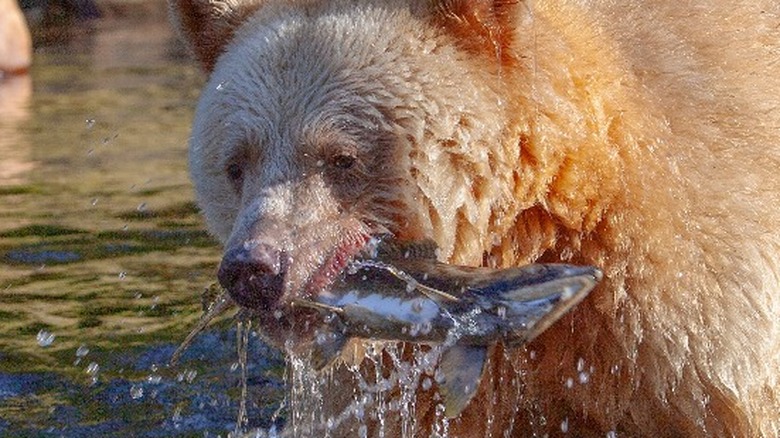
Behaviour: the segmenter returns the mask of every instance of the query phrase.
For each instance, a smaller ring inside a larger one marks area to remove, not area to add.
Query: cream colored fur
[[[571,436],[604,436],[609,431],[632,436],[778,436],[780,432],[780,208],[780,5],[774,1],[620,1],[534,0],[508,6],[510,45],[480,52],[440,24],[450,7],[415,1],[271,1],[249,4],[180,0],[173,13],[180,17],[216,5],[246,19],[235,33],[213,32],[207,20],[197,32],[183,25],[181,31],[193,47],[216,47],[215,65],[202,95],[193,129],[191,165],[198,198],[213,232],[226,243],[274,230],[290,248],[313,239],[338,239],[339,233],[366,226],[372,232],[389,230],[404,238],[434,237],[448,262],[510,266],[541,260],[592,264],[604,269],[605,281],[582,305],[523,351],[504,352],[498,347],[476,399],[449,429],[454,436],[518,436],[561,432],[562,424]],[[332,151],[346,148],[358,156],[362,174],[347,176],[330,173],[327,163]],[[416,411],[420,437],[429,433],[434,403],[422,393]],[[225,178],[226,163],[236,159],[251,165],[238,191]],[[324,238],[315,237],[318,223],[336,223]],[[315,256],[298,269],[305,272],[317,264]],[[342,383],[335,385],[348,397],[352,390]],[[514,62],[500,62],[505,50]]]

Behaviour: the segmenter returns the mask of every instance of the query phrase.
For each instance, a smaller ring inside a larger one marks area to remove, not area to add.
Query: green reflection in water
[[[203,77],[185,60],[162,13],[153,20],[98,21],[64,41],[38,46],[31,77],[0,83],[0,309],[0,373],[52,372],[85,386],[93,375],[84,371],[90,362],[99,363],[101,382],[118,376],[129,380],[147,378],[150,370],[123,364],[123,356],[133,356],[149,345],[180,342],[201,314],[199,294],[212,281],[222,250],[207,234],[193,198],[187,173],[186,147],[191,117]],[[153,403],[131,405],[131,409],[113,410],[112,403],[97,399],[88,391],[68,391],[42,383],[34,395],[0,398],[0,417],[11,425],[9,430],[46,427],[57,407],[79,405],[80,426],[119,417],[154,425],[172,414]],[[35,337],[43,330],[56,336],[50,346],[42,347]],[[90,351],[81,361],[76,353],[81,345]],[[170,380],[176,370],[160,370]]]
[[[123,342],[126,335],[143,342],[144,334],[154,340],[178,337],[199,312],[197,296],[201,287],[211,281],[220,249],[206,234],[193,199],[186,171],[186,145],[190,119],[201,78],[186,61],[177,56],[178,49],[165,21],[96,23],[89,36],[38,50],[32,75],[33,91],[28,101],[3,110],[16,113],[12,122],[2,124],[3,149],[13,150],[17,160],[3,165],[24,170],[0,182],[0,200],[5,207],[0,215],[0,251],[4,268],[0,274],[3,309],[0,345],[3,349],[43,356],[33,337],[40,326],[57,334],[57,340],[46,350],[45,355],[83,343],[94,345]],[[129,35],[134,35],[132,43],[146,46],[134,60],[121,56]]]

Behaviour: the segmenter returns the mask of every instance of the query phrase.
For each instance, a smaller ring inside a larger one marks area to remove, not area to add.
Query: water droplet
[[[82,344],[77,350],[76,353],[76,360],[75,360],[73,365],[76,366],[81,362],[82,358],[88,354],[89,350],[86,346]]]
[[[434,379],[438,384],[442,384],[446,381],[446,377],[439,367],[437,369],[434,375]]]
[[[568,420],[568,416],[567,418],[563,418],[565,419],[561,422],[560,428],[563,433],[567,433],[569,428]]]
[[[104,137],[102,140],[102,144],[105,145],[109,144],[110,143],[118,137],[119,135],[120,134],[116,133],[111,136],[107,137]]]
[[[146,381],[151,384],[158,384],[162,381],[162,377],[161,376],[156,374],[148,375]]]
[[[422,382],[422,386],[423,390],[427,391],[428,390],[432,387],[432,381],[429,377],[425,377]]]
[[[136,400],[142,398],[144,393],[144,391],[142,386],[137,384],[133,384],[130,389],[130,394],[132,399]]]
[[[322,332],[318,332],[315,336],[315,341],[318,345],[322,345],[326,343],[327,342],[329,338],[327,334],[327,333]]]
[[[54,341],[56,336],[54,334],[44,330],[40,330],[36,337],[39,346],[43,347],[47,347],[51,345]]]
[[[574,383],[574,382],[573,378],[570,377],[566,379],[565,384],[565,385],[567,389],[571,389],[573,387]]]
[[[617,434],[616,431],[610,431],[606,433],[606,438],[617,438]]]
[[[174,423],[174,427],[178,429],[180,426],[181,419],[181,414],[182,408],[180,407],[176,407],[171,418],[172,422]]]
[[[587,384],[589,381],[590,375],[588,372],[582,371],[584,372],[580,372],[578,376],[580,385],[581,384]]]
[[[99,365],[95,362],[91,362],[84,371],[90,376],[90,385],[96,385],[98,381],[98,379]]]
[[[585,362],[586,361],[582,358],[579,358],[577,362],[577,371],[580,372],[584,370]]]
[[[185,372],[185,376],[184,376],[187,383],[191,383],[194,381],[198,374],[196,370],[189,370]]]

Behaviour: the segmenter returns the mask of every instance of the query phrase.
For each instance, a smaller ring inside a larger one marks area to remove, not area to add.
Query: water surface
[[[225,436],[235,425],[238,389],[234,331],[228,319],[198,340],[176,368],[166,367],[169,356],[201,314],[200,292],[213,281],[221,249],[207,233],[194,202],[186,167],[186,149],[192,112],[203,80],[171,33],[163,11],[143,19],[113,18],[37,33],[35,64],[29,76],[0,82],[0,398],[0,436]],[[249,376],[250,426],[266,426],[282,395],[282,361],[260,342],[251,342]]]

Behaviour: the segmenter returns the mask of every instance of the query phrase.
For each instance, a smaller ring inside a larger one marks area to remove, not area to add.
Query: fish
[[[324,315],[324,328],[309,346],[313,366],[318,369],[326,368],[338,357],[349,339],[354,338],[384,341],[399,341],[437,345],[442,348],[439,368],[444,378],[438,384],[445,401],[445,415],[451,418],[459,414],[476,392],[487,358],[488,348],[499,341],[511,349],[526,344],[543,332],[586,297],[602,278],[602,272],[596,267],[565,264],[534,264],[506,269],[460,266],[442,263],[436,259],[433,243],[423,242],[416,244],[386,244],[370,257],[354,259],[345,274],[335,279],[329,287],[307,300],[297,300],[292,304],[315,309]]]
[[[488,348],[499,342],[510,348],[519,347],[533,340],[584,299],[602,279],[602,272],[596,267],[567,264],[538,264],[502,269],[453,265],[438,261],[436,244],[432,241],[398,242],[390,238],[377,238],[338,276],[316,293],[292,301],[291,305],[319,313],[321,324],[310,339],[295,350],[309,352],[311,366],[317,371],[329,368],[342,354],[347,342],[353,338],[378,341],[399,341],[437,346],[441,351],[438,367],[440,374],[437,382],[444,401],[445,416],[455,418],[474,396],[487,361]],[[174,364],[196,336],[213,320],[236,305],[225,290],[215,285],[204,291],[204,314],[173,355],[170,364]],[[242,309],[237,313],[240,319],[251,318],[252,310]]]

